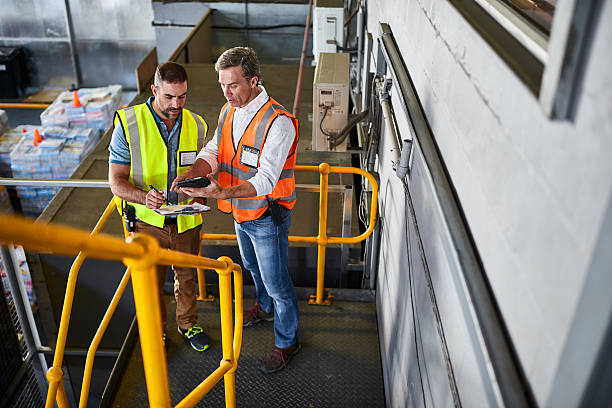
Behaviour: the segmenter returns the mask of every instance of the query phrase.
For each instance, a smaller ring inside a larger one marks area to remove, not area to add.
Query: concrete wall
[[[159,59],[164,62],[171,54],[179,43],[184,40],[193,28],[187,27],[177,27],[176,25],[185,25],[196,24],[208,9],[215,9],[212,17],[213,33],[212,37],[213,47],[213,63],[226,49],[236,46],[250,46],[257,51],[260,61],[267,64],[299,64],[308,5],[304,4],[249,3],[241,2],[171,2],[167,3],[156,1],[152,3],[155,22],[175,25],[170,27],[155,27]],[[296,25],[290,27],[244,30],[240,29],[247,25],[251,27],[267,27],[279,25]],[[312,30],[309,39],[309,44],[312,45]],[[311,47],[307,54],[311,56]]]
[[[548,120],[537,99],[449,3],[432,0],[384,0],[368,3],[367,27],[377,41],[380,21],[389,23],[416,88],[504,318],[538,404],[546,406],[557,400],[570,407],[579,401],[608,320],[596,324],[592,348],[584,349],[574,337],[586,340],[577,323],[599,313],[609,316],[608,302],[582,307],[588,298],[599,296],[596,287],[609,287],[610,279],[601,269],[610,267],[592,257],[601,255],[600,245],[612,235],[610,228],[603,228],[612,193],[612,85],[610,43],[611,38],[612,2],[605,2],[585,70],[585,75],[574,122]],[[486,384],[487,373],[482,371],[486,358],[479,349],[477,333],[470,332],[470,308],[465,306],[461,279],[457,279],[452,253],[445,252],[445,237],[423,234],[444,234],[444,227],[434,225],[440,217],[425,168],[420,172],[418,149],[411,182],[418,222],[457,384],[464,406],[494,405],[496,391]],[[381,179],[381,211],[384,224],[378,285],[381,338],[387,366],[396,357],[413,354],[414,343],[389,345],[398,323],[394,318],[402,309],[407,320],[412,314],[406,280],[406,265],[424,263],[420,260],[407,260],[406,225],[397,221],[405,218],[403,190],[384,155],[379,159]],[[387,396],[394,407],[403,396],[407,402],[409,378],[399,378],[395,373],[387,381]],[[559,370],[567,365],[568,354],[588,362],[577,372]],[[416,282],[415,300],[430,297]],[[407,130],[400,117],[400,131]],[[476,375],[470,385],[467,374]],[[383,143],[382,152],[391,147]]]

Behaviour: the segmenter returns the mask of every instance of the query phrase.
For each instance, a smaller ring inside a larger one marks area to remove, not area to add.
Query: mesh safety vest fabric
[[[295,129],[296,136],[287,156],[278,181],[270,195],[226,200],[218,200],[218,207],[222,212],[231,213],[238,223],[254,220],[262,216],[268,208],[268,197],[288,209],[292,209],[296,201],[294,169],[296,162],[297,145],[299,137],[298,130],[298,120],[271,97],[256,113],[244,132],[237,147],[234,146],[232,131],[232,123],[235,110],[227,102],[221,110],[218,126],[221,130],[222,135],[218,153],[218,183],[225,188],[245,182],[254,177],[259,166],[259,158],[264,147],[267,135],[272,124],[279,115],[285,115],[291,119]],[[241,164],[241,156],[244,145],[249,151],[257,153],[257,167]]]
[[[149,190],[149,185],[153,185],[158,189],[168,189],[168,149],[161,135],[150,107],[146,103],[122,109],[117,111],[114,120],[115,126],[121,124],[130,149],[131,162],[129,180],[135,187],[145,191]],[[192,157],[195,161],[195,156],[203,146],[208,127],[206,123],[202,117],[183,108],[181,127],[178,134],[179,142],[176,159],[177,167],[177,176],[185,172],[193,162],[181,161],[181,157]],[[135,209],[137,218],[146,223],[162,229],[165,217],[158,214],[144,205],[129,202]],[[178,215],[177,220],[178,233],[194,228],[202,223],[202,217],[198,215]],[[123,204],[121,198],[115,197],[118,209],[120,213]],[[178,203],[183,205],[188,203],[189,199]]]

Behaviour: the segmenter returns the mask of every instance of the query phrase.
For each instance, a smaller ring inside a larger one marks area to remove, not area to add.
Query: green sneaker
[[[197,351],[204,351],[209,348],[209,339],[201,327],[196,324],[194,324],[190,329],[184,330],[177,326],[179,333],[183,336],[185,340],[189,342],[192,348]]]

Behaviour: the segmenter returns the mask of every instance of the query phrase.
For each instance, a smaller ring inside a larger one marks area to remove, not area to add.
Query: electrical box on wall
[[[323,151],[346,151],[348,136],[340,134],[347,124],[348,116],[349,84],[349,71],[350,55],[346,53],[321,53],[315,71],[313,87],[313,123],[312,150]]]
[[[322,52],[338,52],[338,47],[344,46],[344,0],[315,0],[313,15],[313,57],[314,55],[313,66],[318,63],[319,54]]]

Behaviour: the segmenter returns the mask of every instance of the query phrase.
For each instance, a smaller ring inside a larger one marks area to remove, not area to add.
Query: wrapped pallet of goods
[[[13,259],[15,268],[18,273],[18,275],[22,280],[27,293],[28,299],[30,304],[35,311],[36,307],[36,295],[33,288],[32,279],[24,250],[21,246],[12,245],[13,250],[12,252],[15,258]],[[10,283],[7,274],[8,273],[5,262],[0,253],[0,274],[5,292],[4,294],[9,302],[12,300],[12,294],[10,288]]]
[[[12,176],[10,157],[11,152],[23,137],[22,133],[16,130],[9,130],[0,136],[0,177],[5,178],[11,178]]]
[[[95,88],[82,88],[78,90],[62,92],[55,100],[41,115],[41,124],[44,126],[58,126],[74,128],[91,128],[103,132],[110,128],[112,124],[114,112],[119,108],[122,95],[122,89],[121,85],[108,85],[110,86]]]
[[[34,140],[24,136],[10,154],[11,164],[11,168],[14,178],[43,179],[49,179],[53,178],[53,168],[60,166],[59,161],[59,154],[65,142],[61,139],[47,139],[37,144],[39,145],[34,144]],[[25,186],[18,186],[17,191],[21,205],[22,210],[25,215],[36,217],[43,211],[59,189],[51,187],[45,188],[41,188]]]
[[[9,194],[5,186],[1,185],[3,186],[0,186],[0,213],[9,213],[13,212],[13,209],[10,200]]]
[[[38,179],[66,179],[70,178],[83,159],[91,152],[96,145],[100,137],[99,131],[92,128],[68,128],[57,126],[38,127],[31,125],[20,125],[8,134],[19,136],[17,143],[12,139],[6,138],[8,147],[8,140],[14,143],[9,155],[10,171],[13,178]],[[17,191],[22,210],[26,215],[38,217],[60,189],[56,187],[40,187],[18,186]],[[2,138],[0,138],[0,152],[2,144]]]

